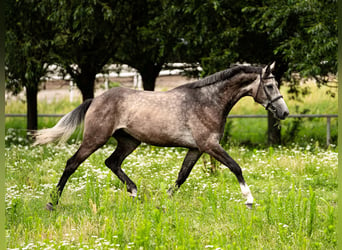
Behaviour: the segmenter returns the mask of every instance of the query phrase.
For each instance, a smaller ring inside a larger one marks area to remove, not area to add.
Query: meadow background
[[[138,199],[133,200],[128,195],[123,184],[104,166],[104,160],[115,150],[115,141],[112,140],[83,163],[69,180],[57,209],[52,212],[44,210],[50,194],[61,176],[67,159],[76,151],[79,144],[80,133],[76,133],[67,144],[32,147],[25,134],[25,118],[6,118],[6,228],[8,249],[336,249],[337,185],[337,119],[331,119],[332,145],[327,148],[325,142],[326,120],[319,118],[288,119],[281,122],[284,146],[267,147],[267,119],[233,119],[227,122],[227,141],[224,146],[228,152],[242,167],[245,178],[251,189],[257,204],[252,210],[246,209],[236,177],[223,165],[213,169],[209,158],[206,154],[199,160],[188,179],[171,199],[165,191],[175,182],[186,151],[180,148],[164,148],[142,145],[127,158],[122,167],[138,186]],[[293,101],[284,86],[281,90],[292,114],[306,113],[311,114],[337,114],[337,90],[325,87],[318,88],[313,84],[306,84],[310,94]],[[77,106],[79,102],[70,103],[66,100],[39,103],[39,113],[66,113]],[[264,109],[253,102],[253,98],[244,98],[234,108],[230,114],[265,114]],[[25,113],[25,102],[18,100],[6,102],[6,113]],[[59,120],[52,118],[39,118],[39,127],[51,127]]]

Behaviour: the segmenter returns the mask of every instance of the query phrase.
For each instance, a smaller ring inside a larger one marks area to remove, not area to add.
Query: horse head
[[[284,100],[282,95],[281,95],[278,87],[279,85],[272,73],[273,69],[274,71],[275,61],[270,65],[268,65],[262,69],[262,72],[256,81],[259,81],[256,92],[254,96],[254,100],[258,103],[265,107],[265,109],[271,111],[275,117],[275,118],[283,120],[289,115],[289,111],[287,106]]]

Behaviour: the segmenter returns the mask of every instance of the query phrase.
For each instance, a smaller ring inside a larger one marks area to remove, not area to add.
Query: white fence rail
[[[288,118],[324,118],[327,120],[326,129],[326,145],[329,146],[331,141],[331,118],[336,118],[339,116],[336,114],[295,114],[293,115],[289,115]],[[229,115],[228,118],[238,119],[238,118],[242,119],[243,118],[266,118],[269,116],[265,115]],[[64,116],[64,114],[38,114],[38,117],[60,117]],[[12,117],[26,117],[26,114],[5,114],[5,118]]]

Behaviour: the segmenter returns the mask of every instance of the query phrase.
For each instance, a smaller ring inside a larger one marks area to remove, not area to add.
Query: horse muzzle
[[[281,95],[269,101],[265,107],[265,109],[272,112],[275,118],[280,119],[278,120],[283,120],[287,118],[289,114],[289,111],[287,106],[282,96]]]

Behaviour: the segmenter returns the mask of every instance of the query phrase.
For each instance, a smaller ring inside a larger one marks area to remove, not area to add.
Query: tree
[[[129,18],[130,22],[123,31],[120,47],[117,52],[113,57],[113,61],[128,65],[138,70],[142,77],[143,85],[144,90],[148,90],[153,91],[155,88],[155,82],[163,66],[164,65],[172,60],[174,49],[177,43],[177,36],[168,28],[166,22],[160,18],[166,15],[163,11],[162,1],[156,0],[143,0],[141,1],[131,1],[130,6]]]
[[[38,121],[37,116],[37,95],[42,77],[47,73],[48,66],[51,62],[50,53],[51,45],[53,42],[54,33],[50,23],[47,20],[48,12],[46,12],[46,2],[42,1],[6,1],[5,5],[6,11],[6,15],[5,20],[7,25],[5,49],[6,49],[5,59],[6,71],[6,88],[17,94],[24,86],[26,91],[27,105],[27,130],[36,130]]]
[[[54,51],[57,63],[65,69],[65,73],[69,73],[82,93],[83,100],[94,97],[94,85],[96,76],[102,69],[116,51],[121,42],[121,34],[130,21],[128,18],[130,9],[127,1],[92,1],[88,0],[84,1],[79,0],[73,1],[61,0],[63,1],[55,1],[55,11],[51,11],[50,19],[55,25],[58,31],[56,44]]]
[[[290,80],[292,71],[298,72],[303,77],[314,77],[321,83],[325,82],[324,77],[331,73],[337,73],[337,0],[321,1],[306,1],[300,0],[286,1],[282,1],[269,1],[268,5],[253,7],[248,7],[243,10],[246,14],[252,14],[251,22],[253,31],[269,33],[269,40],[278,41],[274,44],[273,53],[277,56],[283,57],[284,62],[288,65],[285,76]]]
[[[161,50],[162,39],[154,34],[153,29],[150,25],[150,22],[158,15],[159,9],[159,1],[154,1],[143,0],[141,1],[132,1],[130,4],[129,18],[130,22],[121,34],[122,36],[120,47],[115,55],[113,55],[113,60],[123,64],[127,64],[132,67],[138,70],[142,77],[143,86],[144,90],[148,90],[153,91],[155,87],[155,81],[162,67],[165,62]]]
[[[178,1],[171,1],[163,0],[164,11],[157,21],[160,23],[164,23],[171,32],[177,36],[178,42],[174,48],[174,59],[194,65],[193,74],[199,74],[195,69],[199,66],[195,63],[200,63],[203,69],[201,76],[209,75],[226,68],[231,64],[236,56],[235,51],[230,49],[237,41],[238,30],[232,26],[231,21],[236,14],[234,13],[236,1],[198,1],[194,0]]]
[[[154,90],[155,86],[155,81],[160,71],[163,67],[170,68],[170,63],[175,62],[185,62],[187,74],[198,76],[198,66],[202,59],[206,57],[213,48],[215,48],[215,43],[220,43],[225,37],[225,42],[228,41],[227,37],[232,38],[232,32],[220,33],[216,31],[222,28],[223,23],[220,18],[212,18],[216,10],[216,6],[210,2],[200,1],[194,1],[146,0],[142,1],[133,1],[132,5],[131,20],[132,20],[128,28],[123,33],[123,42],[112,60],[127,64],[137,69],[142,76],[144,90]],[[220,17],[224,19],[225,13]],[[221,36],[217,39],[216,34]]]
[[[265,1],[261,4],[247,7],[243,9],[243,13],[250,15],[248,32],[252,32],[264,37],[270,48],[269,55],[274,57],[279,65],[277,75],[283,77],[292,82],[291,87],[291,91],[297,93],[298,81],[294,78],[292,73],[297,72],[303,77],[312,77],[316,78],[318,84],[326,84],[326,77],[330,73],[336,74],[337,68],[337,1],[333,0],[327,1],[307,1],[299,0],[287,1],[284,0],[280,1]],[[280,131],[273,125],[277,122],[269,115],[269,142],[280,144]]]

